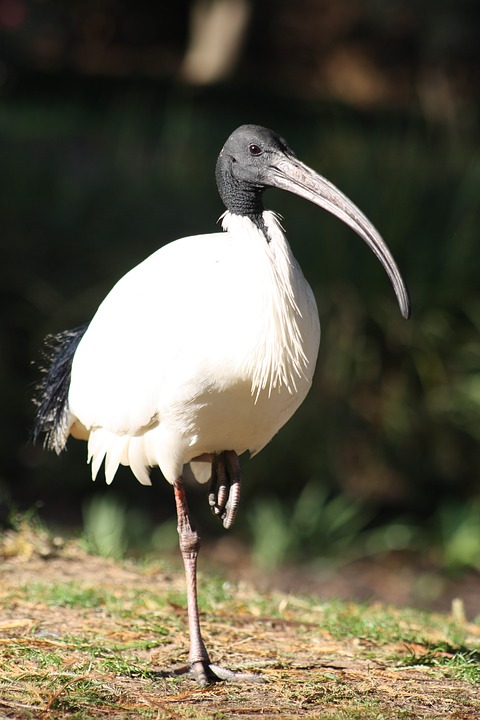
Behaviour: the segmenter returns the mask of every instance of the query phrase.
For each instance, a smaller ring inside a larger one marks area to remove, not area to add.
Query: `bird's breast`
[[[181,431],[188,435],[191,453],[210,452],[233,449],[240,453],[248,449],[254,452],[262,448],[293,414],[305,397],[311,385],[319,345],[319,321],[314,297],[292,253],[275,216],[265,212],[269,236],[268,241],[249,219],[227,217],[225,241],[231,243],[231,252],[217,263],[215,277],[210,276],[209,291],[216,299],[215,322],[204,327],[204,331],[180,363],[185,362],[184,381],[175,389],[176,399],[166,394],[162,418],[172,413],[184,423]]]

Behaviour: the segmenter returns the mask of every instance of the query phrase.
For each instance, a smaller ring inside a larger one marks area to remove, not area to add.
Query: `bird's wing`
[[[115,433],[134,435],[158,421],[162,407],[170,405],[173,393],[192,392],[191,382],[199,382],[207,358],[216,357],[220,363],[222,348],[231,348],[232,361],[236,360],[234,339],[237,333],[228,328],[238,323],[243,316],[241,299],[242,253],[237,251],[227,232],[182,239],[163,247],[124,276],[115,286],[100,306],[78,348],[73,361],[69,401],[71,413],[87,428],[101,427]],[[229,333],[227,340],[221,343],[221,336]],[[237,320],[235,316],[235,307],[239,308]]]

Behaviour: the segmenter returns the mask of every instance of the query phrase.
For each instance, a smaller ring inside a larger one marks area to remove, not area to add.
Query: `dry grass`
[[[49,537],[24,528],[20,533],[4,536],[0,548],[3,553],[0,595],[0,716],[20,720],[27,718],[98,718],[207,719],[268,717],[275,718],[389,719],[448,718],[459,720],[477,720],[480,716],[480,699],[475,682],[480,680],[480,628],[463,620],[377,605],[369,607],[270,593],[261,595],[247,584],[236,585],[205,575],[201,577],[202,614],[206,642],[215,661],[236,668],[248,668],[264,675],[265,684],[245,685],[220,684],[204,690],[186,678],[168,677],[166,671],[185,663],[188,653],[182,572],[156,565],[139,566],[128,562],[120,563],[88,555],[75,543],[59,548]]]

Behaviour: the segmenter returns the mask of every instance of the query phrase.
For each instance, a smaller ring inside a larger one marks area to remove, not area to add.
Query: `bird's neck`
[[[232,231],[236,231],[238,226],[242,225],[246,228],[254,229],[259,232],[263,239],[267,244],[271,242],[272,238],[280,232],[283,240],[289,247],[280,224],[281,217],[272,211],[267,211],[262,208],[261,210],[252,214],[236,213],[229,210],[225,211],[221,217],[221,222],[223,230],[227,232]]]

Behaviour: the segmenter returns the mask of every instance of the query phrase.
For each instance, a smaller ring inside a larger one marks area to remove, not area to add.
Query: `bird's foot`
[[[233,451],[226,451],[214,456],[212,463],[212,473],[209,496],[209,504],[213,513],[221,518],[226,529],[230,528],[234,521],[240,498],[241,478],[242,479],[238,455]]]
[[[203,661],[199,661],[191,664],[187,672],[187,676],[193,679],[203,688],[220,681],[246,683],[264,683],[266,679],[259,675],[252,673],[246,673],[238,672]]]

